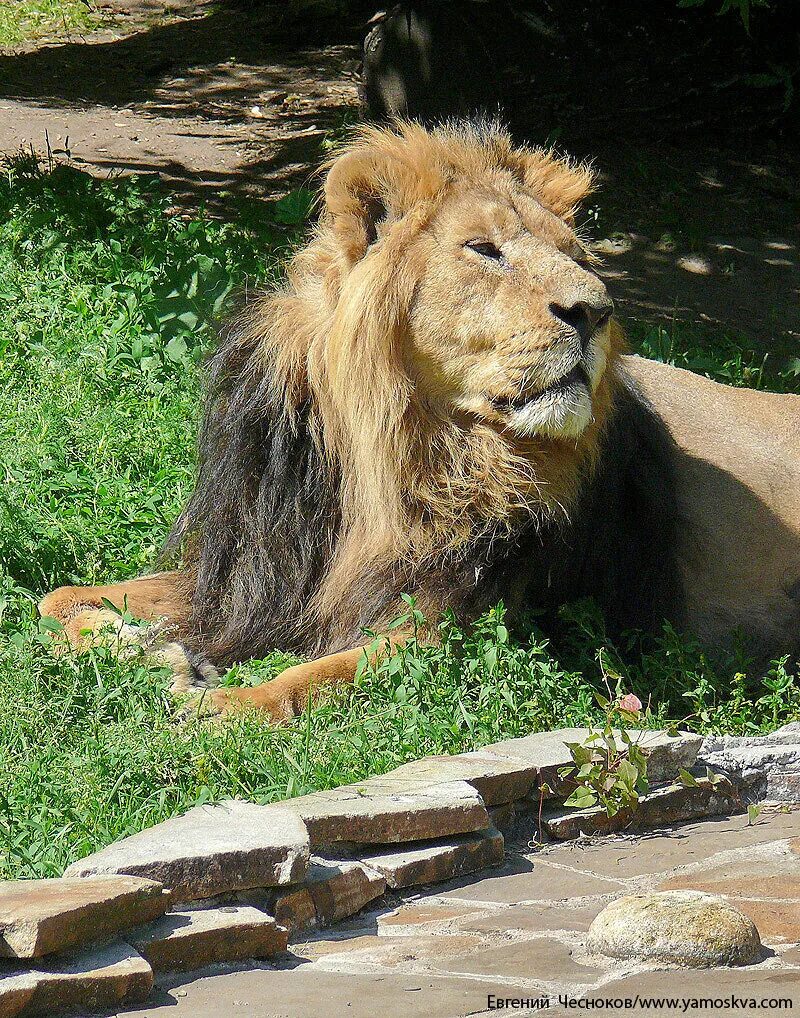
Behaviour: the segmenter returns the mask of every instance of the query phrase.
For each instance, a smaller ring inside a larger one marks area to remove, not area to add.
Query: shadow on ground
[[[12,153],[25,146],[69,160],[93,173],[140,172],[161,174],[183,202],[214,204],[228,196],[274,196],[300,184],[315,184],[314,171],[346,123],[357,118],[358,14],[348,23],[327,22],[302,39],[281,15],[281,5],[264,3],[247,10],[233,5],[189,4],[171,0],[179,19],[166,24],[152,24],[153,4],[138,0],[124,21],[84,39],[34,46],[0,56],[0,152]],[[586,231],[599,242],[609,284],[624,317],[668,325],[678,320],[744,335],[758,351],[769,352],[776,368],[798,354],[800,331],[800,172],[797,155],[758,142],[697,134],[683,139],[670,123],[660,141],[656,124],[646,139],[613,119],[594,124],[587,110],[583,117],[566,117],[559,145],[583,158],[592,158],[600,174],[600,190]],[[546,125],[530,125],[530,141],[544,143]]]

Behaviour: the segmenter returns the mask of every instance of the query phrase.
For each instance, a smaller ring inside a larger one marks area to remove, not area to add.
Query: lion
[[[717,647],[739,630],[758,659],[797,651],[800,607],[800,398],[731,388],[679,369],[626,354],[623,334],[594,257],[576,227],[576,213],[593,185],[591,170],[537,148],[518,147],[496,122],[459,120],[428,130],[413,122],[361,129],[328,166],[319,221],[309,242],[292,259],[285,284],[250,301],[226,327],[209,367],[196,489],[168,539],[168,552],[183,554],[180,568],[105,587],[63,587],[43,598],[40,612],[61,621],[68,642],[78,650],[115,617],[108,602],[150,622],[178,671],[175,687],[197,693],[212,684],[219,668],[280,648],[309,660],[257,688],[207,689],[205,706],[220,713],[248,703],[280,721],[302,710],[316,691],[353,681],[369,639],[405,608],[401,595],[411,593],[432,627],[448,610],[468,621],[502,599],[509,612],[552,611],[573,598],[593,597],[615,627],[658,631],[665,620]]]

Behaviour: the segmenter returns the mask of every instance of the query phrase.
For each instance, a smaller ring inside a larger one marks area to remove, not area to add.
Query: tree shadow
[[[211,8],[200,17],[147,27],[134,34],[106,41],[69,42],[0,57],[0,96],[53,103],[95,103],[115,106],[152,101],[154,111],[163,116],[184,115],[202,102],[205,115],[225,115],[224,104],[252,95],[255,68],[259,69],[258,82],[262,82],[264,69],[274,70],[275,88],[285,87],[319,72],[333,74],[341,72],[342,48],[358,45],[359,20],[326,22],[324,48],[280,21],[271,7],[247,9],[227,5]],[[182,88],[174,89],[175,75]],[[162,85],[170,90],[162,95]]]
[[[663,143],[653,152],[625,142],[583,149],[587,156],[591,154],[600,177],[597,222],[589,218],[588,228],[597,240],[608,287],[627,317],[662,325],[669,334],[677,322],[699,326],[702,334],[714,329],[720,342],[726,336],[746,352],[768,353],[767,369],[782,367],[797,354],[800,337],[800,237],[797,194],[800,165],[790,151],[690,141]],[[708,339],[699,333],[700,346]]]

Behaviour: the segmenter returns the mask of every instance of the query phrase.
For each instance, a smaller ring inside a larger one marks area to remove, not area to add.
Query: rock
[[[277,805],[262,806],[232,800],[213,806],[195,807],[183,815],[166,821],[114,844],[71,865],[65,875],[83,877],[101,873],[120,873],[143,876],[158,880],[173,891],[174,900],[183,901],[251,888],[284,885],[302,880],[307,870],[309,851],[308,835],[296,811]]]
[[[409,790],[413,790],[415,784],[424,783],[428,784],[456,780],[466,781],[480,794],[487,806],[502,804],[524,797],[531,791],[538,773],[537,768],[529,761],[481,751],[477,751],[451,756],[444,755],[427,757],[405,764],[380,777],[384,780],[395,784],[402,789],[404,781],[408,783]]]
[[[92,879],[48,879],[0,882],[0,957],[34,958],[80,945],[109,935],[131,926],[150,921],[166,912],[171,896],[155,881],[125,876],[99,876]]]
[[[550,836],[560,841],[588,834],[600,834],[623,830],[631,832],[661,827],[687,820],[710,816],[728,815],[743,811],[741,800],[730,782],[723,778],[713,783],[706,779],[698,779],[695,786],[672,785],[643,796],[635,808],[623,809],[610,818],[602,807],[578,810],[565,807],[543,814],[543,823]]]
[[[715,735],[707,736],[703,741],[701,748],[702,755],[712,752],[716,752],[725,749],[788,745],[793,746],[800,746],[800,722],[792,722],[769,734],[757,736],[745,736]]]
[[[500,805],[488,808],[491,825],[502,833],[506,837],[513,832],[516,824],[517,811],[515,803],[506,803]]]
[[[5,970],[6,974],[0,977],[0,1017],[5,1018],[18,1014],[50,1016],[61,1010],[78,1009],[83,1013],[88,1010],[107,1010],[122,1005],[132,1005],[145,1000],[153,987],[153,973],[149,964],[129,945],[115,941],[95,950],[61,956],[39,962],[30,970]]]
[[[226,906],[221,908],[170,913],[135,931],[127,939],[156,971],[185,971],[216,963],[237,961],[249,958],[267,958],[286,950],[288,932],[271,917],[255,908],[246,906]]]
[[[488,814],[480,796],[467,782],[459,781],[417,787],[412,791],[398,791],[397,787],[381,778],[371,778],[361,783],[313,793],[287,801],[281,806],[295,811],[303,820],[308,830],[312,848],[342,842],[369,844],[386,844],[426,839],[481,830],[489,826]]]
[[[697,891],[663,891],[655,893],[625,896],[612,902],[592,921],[587,938],[587,950],[615,958],[699,967],[726,965],[746,965],[756,962],[761,956],[761,941],[754,923],[737,908],[722,897]]]
[[[585,743],[591,732],[589,728],[572,728],[532,734],[528,736],[487,745],[480,751],[508,759],[526,761],[537,769],[539,776],[538,784],[546,783],[555,795],[567,794],[573,784],[559,775],[559,768],[573,764],[567,743]],[[662,731],[636,730],[630,729],[628,734],[648,755],[648,777],[652,783],[675,779],[681,768],[691,768],[694,764],[702,742],[701,736],[686,732],[671,736]],[[618,736],[617,744],[621,751],[626,746]],[[538,793],[534,792],[533,797],[538,799]]]
[[[22,1013],[33,998],[37,985],[37,978],[35,974],[29,971],[13,970],[4,970],[3,974],[0,974],[0,1018],[11,1018]],[[29,1014],[36,1013],[28,1010]]]
[[[483,832],[407,846],[398,852],[389,849],[373,852],[359,852],[361,861],[384,876],[389,887],[394,889],[442,881],[502,863],[504,856],[504,838],[495,828]]]
[[[303,886],[277,894],[273,906],[273,912],[278,922],[292,932],[309,927],[327,925],[353,915],[385,892],[386,882],[383,876],[355,861],[334,861],[313,857]]]
[[[800,802],[800,723],[792,723],[766,736],[713,736],[705,739],[698,756],[698,762],[716,772],[726,774],[750,801],[770,800],[784,802]]]

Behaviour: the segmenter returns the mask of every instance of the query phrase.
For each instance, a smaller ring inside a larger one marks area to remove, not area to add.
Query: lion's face
[[[589,452],[612,403],[619,332],[611,323],[611,300],[573,226],[576,209],[591,188],[591,172],[545,151],[516,146],[498,125],[462,122],[427,131],[418,125],[402,124],[393,129],[367,129],[331,166],[325,188],[326,211],[320,234],[325,280],[332,280],[332,321],[325,363],[320,372],[354,435],[362,435],[373,408],[377,430],[391,416],[397,435],[405,410],[431,434],[438,424],[456,424],[455,433],[476,422],[516,446],[541,437]]]
[[[580,435],[593,416],[593,396],[605,372],[611,343],[609,324],[612,304],[603,283],[591,269],[592,260],[571,227],[506,175],[498,174],[493,179],[452,187],[414,244],[414,263],[421,268],[410,311],[406,358],[420,394],[439,415],[465,414],[523,438],[538,435],[571,439]]]

